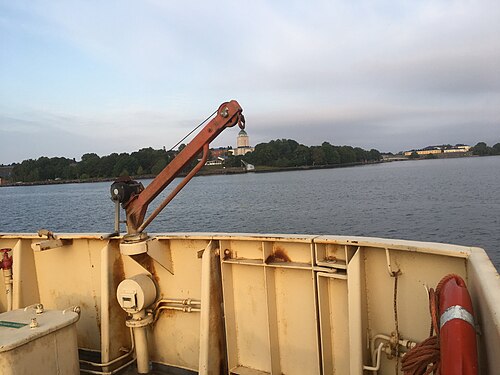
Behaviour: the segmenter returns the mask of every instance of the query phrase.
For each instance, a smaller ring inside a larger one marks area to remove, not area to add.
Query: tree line
[[[500,143],[497,143],[491,147],[490,147],[484,142],[478,142],[472,149],[472,151],[474,155],[483,156],[496,155],[500,155]]]
[[[115,178],[121,176],[153,176],[158,174],[176,155],[186,145],[181,145],[177,151],[156,150],[150,147],[131,153],[114,153],[101,157],[94,153],[87,153],[82,156],[80,161],[62,157],[42,157],[13,164],[11,181],[32,182],[52,180],[80,180],[106,178]],[[325,141],[319,146],[306,146],[290,139],[278,139],[265,143],[261,143],[256,146],[254,151],[243,156],[226,155],[225,166],[230,167],[240,167],[242,158],[249,163],[259,166],[282,168],[293,167],[334,165],[375,162],[381,160],[381,154],[377,149],[365,150],[359,147],[345,146],[335,146]],[[500,155],[500,142],[490,148],[485,142],[480,142],[472,148],[473,154],[482,156],[491,155]]]
[[[358,147],[344,146],[335,146],[327,142],[323,142],[321,146],[306,146],[290,139],[279,139],[256,145],[254,151],[243,156],[230,156],[226,163],[227,166],[239,166],[242,158],[249,163],[259,166],[277,167],[281,168],[286,167],[317,166],[343,164],[359,163],[379,161],[382,157],[378,150],[372,149],[368,151]]]
[[[158,150],[151,148],[145,148],[130,154],[128,153],[114,153],[101,157],[94,153],[85,153],[78,162],[74,159],[70,159],[62,157],[41,157],[35,160],[31,159],[22,162],[13,166],[12,175],[12,181],[31,182],[53,180],[81,180],[101,178],[113,178],[128,175],[156,175],[175,157],[176,152],[172,151]]]
[[[156,150],[150,147],[131,153],[114,153],[101,157],[94,153],[87,153],[82,156],[80,161],[62,157],[41,157],[37,159],[30,159],[13,165],[11,181],[30,182],[53,180],[80,180],[106,178],[115,178],[121,176],[153,176],[158,174],[176,155],[186,145],[181,145],[177,151]],[[334,146],[325,141],[321,146],[306,146],[290,139],[279,139],[257,145],[254,152],[245,155],[244,160],[257,166],[279,167],[313,166],[378,161],[381,157],[379,151],[373,149],[369,151],[357,147],[345,146]],[[240,167],[242,156],[231,156],[228,151],[225,163],[226,167]]]

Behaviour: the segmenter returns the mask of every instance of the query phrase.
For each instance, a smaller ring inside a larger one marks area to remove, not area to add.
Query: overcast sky
[[[331,1],[163,1],[22,1],[0,0],[0,165],[43,156],[62,156],[79,159],[83,153],[94,152],[102,156],[114,152],[130,152],[144,147],[169,148],[225,101],[236,98],[244,109],[251,145],[283,137],[309,145],[330,142],[394,152],[436,144],[487,142],[490,146],[500,141],[500,0],[466,1]],[[238,129],[226,129],[211,146],[235,145]]]

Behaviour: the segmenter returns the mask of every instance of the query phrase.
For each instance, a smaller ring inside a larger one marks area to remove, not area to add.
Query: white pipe
[[[123,355],[115,359],[105,363],[99,363],[83,360],[79,360],[80,363],[84,363],[90,365],[94,367],[104,367],[109,366],[124,359],[132,354],[133,354],[135,347],[135,342],[134,340],[132,328],[130,328],[130,334],[132,345],[130,350],[128,351]]]
[[[7,311],[11,311],[12,309],[13,298],[12,291],[12,286],[13,282],[12,277],[12,269],[3,269],[4,281],[5,285],[5,289],[7,301]]]
[[[109,273],[109,252],[110,248],[109,242],[101,249],[101,362],[106,363],[110,361],[110,331],[109,326],[110,326],[109,297],[110,292],[109,289],[110,280]]]
[[[383,348],[385,344],[384,343],[380,343],[377,350],[377,359],[376,364],[374,367],[370,366],[363,366],[363,370],[371,371],[375,371],[376,372],[380,369],[381,355],[382,348]]]
[[[162,299],[157,302],[156,305],[157,306],[163,303],[172,304],[180,304],[189,306],[194,305],[201,305],[201,301],[189,298],[185,299]]]
[[[380,355],[380,345],[384,345],[383,344],[382,342],[377,349],[375,349],[375,345],[377,340],[384,340],[389,343],[390,343],[392,339],[390,336],[382,334],[378,334],[374,336],[373,336],[371,340],[370,341],[370,348],[372,364],[375,360],[375,356],[378,351],[378,355]],[[398,341],[399,345],[400,345],[408,349],[410,349],[417,345],[417,343],[413,341],[405,339],[399,339]],[[399,351],[399,357],[401,357],[405,354],[401,351]],[[375,375],[377,374],[378,369],[376,370],[370,370],[373,371]]]
[[[132,358],[132,359],[123,365],[112,371],[108,372],[91,370],[81,369],[80,370],[81,373],[85,373],[99,375],[112,375],[119,372],[120,371],[126,367],[127,367],[135,361],[135,358]]]
[[[12,273],[13,273],[12,277],[13,281],[12,290],[12,308],[13,310],[22,308],[22,273],[24,270],[24,260],[25,256],[22,255],[23,240],[19,240],[15,245],[12,250],[13,263],[14,261],[15,265],[13,264]],[[37,292],[35,298],[39,298],[39,292]]]
[[[149,357],[147,337],[147,325],[142,327],[133,327],[136,350],[136,354],[137,366],[138,374],[149,374]],[[133,315],[133,320],[137,320],[139,321],[145,318],[146,314],[145,310],[141,310],[141,311]]]
[[[185,312],[189,313],[194,312],[201,312],[201,308],[194,307],[183,305],[185,306],[175,306],[161,305],[163,306],[156,307],[154,311],[153,310],[154,315],[153,324],[155,324],[156,323],[160,316],[160,311],[163,310],[172,310]]]
[[[378,334],[371,338],[370,344],[371,360],[373,364],[375,362],[377,349],[375,348],[375,344],[378,339],[382,339],[387,341],[388,342],[390,341],[391,337],[383,334]],[[372,374],[377,375],[377,371],[379,370],[374,370]]]
[[[376,334],[371,340],[370,345],[370,349],[372,352],[372,354],[375,353],[375,344],[378,339],[381,339],[391,343],[392,339],[390,336],[382,334]],[[411,349],[417,345],[417,343],[413,341],[406,339],[399,339],[398,341],[399,345],[400,345],[407,349]]]

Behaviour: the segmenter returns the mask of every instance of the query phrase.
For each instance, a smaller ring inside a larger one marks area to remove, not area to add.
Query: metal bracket
[[[396,277],[402,275],[402,273],[400,269],[398,268],[397,270],[393,271],[391,261],[389,250],[388,248],[385,248],[387,265],[389,275],[392,277]]]
[[[33,250],[38,252],[58,248],[60,247],[72,245],[73,241],[72,239],[58,239],[56,235],[52,232],[46,229],[40,229],[38,232],[38,236],[41,237],[46,236],[47,240],[32,244],[31,246]]]

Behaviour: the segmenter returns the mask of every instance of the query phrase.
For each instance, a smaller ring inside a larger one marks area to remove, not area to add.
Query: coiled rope
[[[436,375],[440,375],[440,355],[439,332],[439,327],[438,323],[439,317],[439,297],[440,290],[444,284],[449,280],[457,276],[453,274],[449,274],[440,281],[435,291],[431,288],[429,291],[429,307],[431,319],[430,337],[418,344],[405,355],[402,360],[402,368],[404,375],[428,375],[432,374]]]

